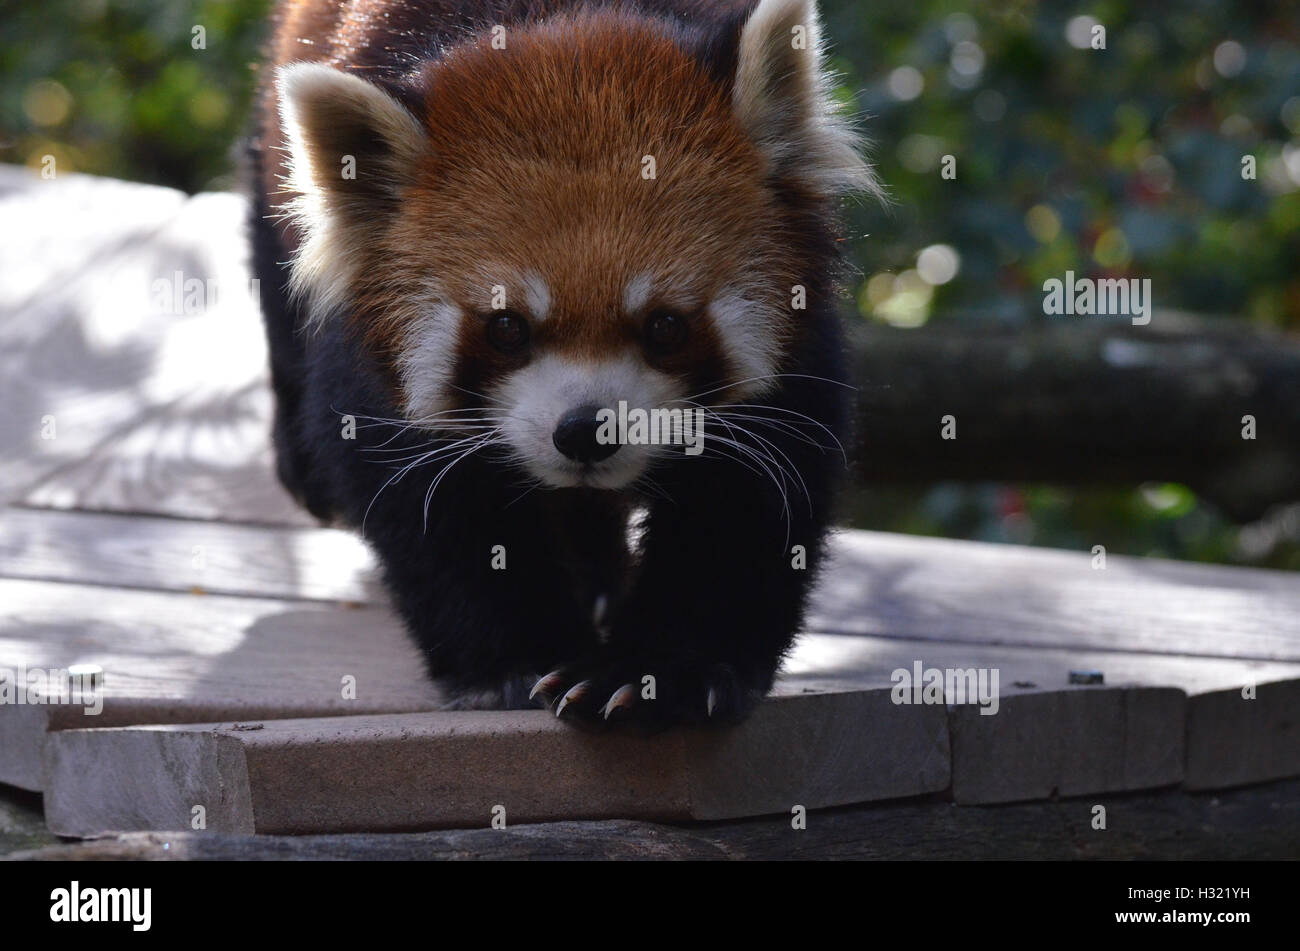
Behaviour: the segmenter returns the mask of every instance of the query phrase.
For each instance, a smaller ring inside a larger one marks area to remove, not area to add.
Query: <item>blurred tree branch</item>
[[[908,331],[869,325],[854,330],[852,358],[859,387],[855,470],[861,484],[955,481],[1026,481],[1069,485],[1166,481],[1186,484],[1239,522],[1258,518],[1273,505],[1300,500],[1300,340],[1242,329],[1237,324],[1156,311],[1150,326],[1136,328],[1112,318],[1079,318],[1025,328],[951,322]],[[942,417],[956,418],[956,439],[941,439]],[[1255,419],[1255,439],[1242,438],[1246,415]]]

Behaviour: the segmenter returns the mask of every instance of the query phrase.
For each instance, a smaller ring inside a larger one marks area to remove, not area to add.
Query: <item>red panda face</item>
[[[546,485],[621,488],[643,475],[656,453],[682,448],[610,444],[597,438],[597,411],[669,409],[756,395],[773,386],[798,325],[800,281],[808,266],[791,249],[788,214],[772,183],[784,172],[809,202],[823,201],[864,170],[820,96],[815,11],[803,0],[764,0],[742,32],[733,87],[714,79],[659,26],[613,13],[554,19],[532,28],[454,48],[422,72],[422,112],[413,114],[375,87],[320,65],[293,67],[281,76],[287,128],[290,132],[298,227],[306,234],[293,276],[323,310],[345,310],[387,362],[407,418],[431,429],[448,429],[472,407],[495,426],[518,463]],[[327,181],[341,154],[356,158],[356,180]],[[809,29],[811,47],[790,46],[797,27]]]

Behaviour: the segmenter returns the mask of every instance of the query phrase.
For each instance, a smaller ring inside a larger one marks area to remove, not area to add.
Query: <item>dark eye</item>
[[[529,325],[521,315],[511,311],[498,311],[489,316],[486,331],[488,342],[498,351],[509,354],[517,354],[527,347],[529,340]]]
[[[687,324],[684,317],[668,311],[656,311],[649,316],[646,325],[646,340],[651,349],[659,353],[669,353],[678,349],[685,343],[687,336]]]

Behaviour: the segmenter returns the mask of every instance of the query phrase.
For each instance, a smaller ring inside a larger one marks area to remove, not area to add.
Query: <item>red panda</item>
[[[849,391],[835,311],[838,201],[853,191],[877,189],[853,133],[830,99],[814,0],[293,0],[278,7],[252,144],[253,234],[277,405],[274,431],[280,480],[318,517],[358,528],[377,553],[389,592],[453,708],[546,705],[565,719],[655,726],[740,719],[766,694],[799,626],[830,516]],[[645,417],[664,422],[657,440],[646,435]]]

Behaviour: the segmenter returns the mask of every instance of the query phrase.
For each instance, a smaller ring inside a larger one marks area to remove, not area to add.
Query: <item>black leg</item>
[[[820,561],[833,484],[845,465],[831,433],[839,429],[843,392],[824,392],[829,384],[813,382],[792,386],[777,410],[747,412],[772,423],[735,420],[754,436],[723,427],[719,433],[750,446],[755,454],[736,459],[736,449],[706,443],[706,455],[683,459],[656,479],[670,498],[656,501],[650,513],[640,573],[629,597],[618,607],[608,644],[544,680],[542,690],[562,717],[665,726],[681,722],[726,721],[743,717],[771,687],[775,672],[801,622],[807,592]],[[807,422],[806,416],[831,423],[825,430]]]
[[[425,657],[431,675],[447,693],[451,706],[469,708],[530,707],[529,692],[538,676],[564,660],[591,650],[596,642],[590,607],[579,598],[571,566],[558,551],[545,496],[518,498],[523,489],[507,483],[487,464],[469,462],[448,474],[429,503],[427,525],[423,514],[425,491],[440,467],[414,471],[397,485],[384,490],[365,518],[365,531],[384,564],[385,579],[397,607]],[[364,490],[367,501],[383,483]]]

